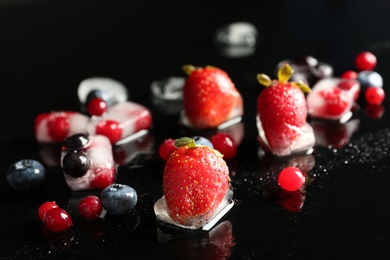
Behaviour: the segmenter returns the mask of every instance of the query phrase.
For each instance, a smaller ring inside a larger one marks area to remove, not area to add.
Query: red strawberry
[[[184,65],[183,70],[189,75],[185,83],[183,91],[183,104],[185,113],[190,123],[197,129],[203,129],[214,128],[231,118],[237,116],[242,115],[242,111],[243,101],[241,95],[226,72],[218,68],[210,66],[207,66],[203,68],[190,65]]]
[[[287,63],[278,71],[278,80],[272,80],[267,76],[261,73],[257,76],[259,83],[267,87],[261,91],[257,101],[257,109],[267,142],[272,152],[277,155],[288,155],[291,147],[295,144],[300,136],[300,129],[306,124],[307,112],[307,105],[305,96],[302,91],[310,91],[309,87],[301,83],[289,82],[288,81],[293,72],[292,68]]]
[[[194,140],[186,137],[175,140],[175,145],[178,147],[169,158],[164,169],[163,182],[163,188],[166,202],[171,218],[182,225],[193,225],[199,228],[212,217],[216,209],[224,198],[230,186],[229,177],[229,170],[221,154],[217,151],[207,146],[202,146],[196,145]]]

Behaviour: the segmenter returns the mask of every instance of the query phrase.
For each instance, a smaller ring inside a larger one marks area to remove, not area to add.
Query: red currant
[[[237,146],[234,141],[232,137],[228,134],[223,132],[220,132],[212,136],[210,140],[213,145],[214,149],[218,150],[219,152],[223,154],[225,159],[229,159],[235,157],[237,153]]]
[[[100,215],[102,211],[102,203],[99,197],[98,197],[94,195],[90,195],[90,196],[85,197],[80,201],[78,209],[82,217],[87,220],[92,220],[97,219]]]
[[[92,98],[89,102],[88,101],[87,110],[90,115],[100,116],[106,111],[108,107],[107,103],[103,100],[99,98]]]
[[[321,90],[319,94],[323,97],[325,102],[324,109],[324,113],[327,115],[336,116],[340,115],[345,112],[348,107],[350,103],[349,97],[348,96],[346,92],[337,87],[332,87],[332,88]]]
[[[48,133],[53,140],[56,141],[61,142],[65,140],[68,136],[69,129],[70,125],[69,118],[69,114],[67,113],[59,113],[61,114],[51,116],[48,121],[47,125],[48,131]]]
[[[55,232],[62,232],[70,228],[73,224],[73,222],[68,212],[61,208],[52,208],[45,214],[44,223],[45,225],[50,231]]]
[[[385,93],[383,89],[384,88],[372,87],[368,87],[365,92],[365,100],[366,100],[368,104],[375,105],[380,105],[383,101],[385,97]]]
[[[341,76],[341,78],[346,79],[356,79],[358,77],[358,73],[356,71],[350,70],[348,70],[344,72]]]
[[[103,120],[99,122],[99,123],[96,127],[96,134],[104,135],[108,137],[111,143],[112,144],[113,144],[120,140],[122,136],[122,128],[118,122],[114,120]]]
[[[291,166],[283,169],[280,173],[278,177],[278,182],[281,187],[286,190],[290,191],[294,191],[300,189],[305,181],[305,177],[300,169],[296,167]]]
[[[161,158],[166,161],[168,160],[170,156],[177,148],[174,144],[175,140],[170,138],[164,140],[161,144],[158,151]]]
[[[57,208],[59,207],[56,203],[55,201],[48,201],[41,204],[38,210],[38,215],[41,221],[44,221],[45,215],[49,210],[53,208]]]
[[[358,54],[355,59],[355,66],[361,71],[368,70],[370,71],[374,69],[377,64],[377,60],[376,56],[372,53],[368,51],[365,51]]]

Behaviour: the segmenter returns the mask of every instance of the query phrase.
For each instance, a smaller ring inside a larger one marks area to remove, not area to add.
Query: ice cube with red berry
[[[314,85],[311,92],[307,95],[308,113],[311,117],[316,118],[334,120],[344,123],[350,119],[352,115],[351,109],[358,97],[360,92],[360,85],[359,81],[353,79],[337,78],[327,78],[321,80]]]
[[[109,139],[103,135],[96,135],[76,134],[66,139],[61,149],[61,165],[64,175],[65,180],[69,188],[74,191],[97,189],[101,189],[105,188],[113,183],[115,179],[116,169],[113,157],[112,146]]]
[[[89,117],[81,113],[74,111],[52,111],[39,114],[35,117],[34,127],[36,139],[39,143],[58,143],[62,142],[67,138],[75,134],[80,133],[85,133],[87,125],[89,121]]]
[[[152,124],[152,116],[150,110],[144,106],[134,102],[127,101],[125,102],[118,103],[108,108],[106,112],[101,116],[93,116],[87,126],[87,132],[92,135],[96,134],[107,136],[111,144],[122,144],[135,139],[147,133]]]

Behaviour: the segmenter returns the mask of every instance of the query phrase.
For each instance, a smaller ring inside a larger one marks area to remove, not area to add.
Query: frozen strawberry
[[[280,156],[290,154],[293,147],[300,137],[302,132],[302,128],[306,126],[307,112],[307,104],[304,92],[309,92],[310,88],[306,85],[302,83],[288,82],[289,78],[293,73],[291,66],[286,63],[278,72],[278,80],[271,80],[267,75],[261,74],[257,76],[259,83],[266,87],[260,93],[257,100],[257,108],[258,114],[265,137],[271,152]]]
[[[229,176],[229,170],[220,153],[208,146],[197,146],[192,138],[183,137],[175,141],[175,145],[179,148],[168,158],[164,171],[163,178],[163,188],[166,202],[169,212],[170,217],[175,221],[182,225],[200,227],[210,220],[219,205],[225,197],[230,187]]]
[[[191,65],[184,65],[183,68],[188,75],[183,90],[183,105],[186,117],[194,128],[201,129],[205,129],[214,128],[228,120],[243,114],[243,101],[241,95],[226,72],[218,68],[210,66],[202,67],[195,67]]]

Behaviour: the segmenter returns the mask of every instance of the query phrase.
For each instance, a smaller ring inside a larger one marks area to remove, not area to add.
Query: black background
[[[259,146],[256,141],[255,104],[261,86],[256,81],[257,72],[272,75],[279,61],[307,54],[313,55],[321,61],[332,65],[337,78],[346,70],[354,68],[354,57],[361,51],[370,50],[378,57],[378,64],[375,70],[382,75],[386,90],[390,65],[390,2],[384,0],[298,1],[219,2],[171,1],[45,1],[0,1],[0,83],[2,92],[0,140],[2,149],[0,186],[1,204],[0,230],[1,236],[0,259],[52,258],[78,259],[93,256],[97,258],[130,258],[139,259],[192,257],[190,251],[181,253],[186,244],[199,244],[200,238],[178,238],[174,244],[159,243],[153,208],[154,202],[162,196],[161,183],[163,164],[156,151],[163,139],[181,136],[176,115],[166,115],[154,107],[151,101],[150,84],[157,79],[173,76],[185,76],[180,66],[189,63],[197,66],[214,65],[226,71],[243,95],[245,104],[245,134],[236,159],[228,163],[236,174],[232,179],[237,205],[230,215],[236,244],[231,251],[231,259],[364,259],[369,258],[382,259],[390,257],[387,247],[390,236],[389,118],[387,109],[381,119],[371,119],[365,112],[365,103],[360,100],[359,108],[353,115],[360,120],[359,130],[351,137],[350,145],[337,150],[316,146],[313,155],[315,164],[309,173],[313,180],[305,189],[306,199],[300,212],[289,212],[279,205],[277,196],[265,196],[261,176],[270,173],[274,162],[264,162],[258,155]],[[65,208],[78,195],[69,191],[58,168],[48,166],[48,174],[43,186],[27,194],[14,190],[8,185],[6,178],[7,168],[15,161],[26,158],[41,160],[33,131],[33,122],[38,113],[54,110],[80,110],[76,94],[78,85],[83,79],[94,76],[110,77],[121,81],[128,88],[131,100],[148,106],[153,112],[153,147],[150,153],[118,168],[118,181],[133,186],[141,197],[136,208],[140,221],[133,229],[131,219],[109,219],[101,226],[87,225],[75,212],[73,229],[62,237],[46,237],[41,230],[41,223],[36,214],[40,203],[54,199]],[[234,59],[223,56],[213,42],[214,33],[220,26],[237,21],[246,21],[255,25],[259,32],[259,41],[255,52],[252,56]],[[207,254],[195,247],[196,259],[205,259]],[[389,103],[388,98],[383,102],[386,109]]]

